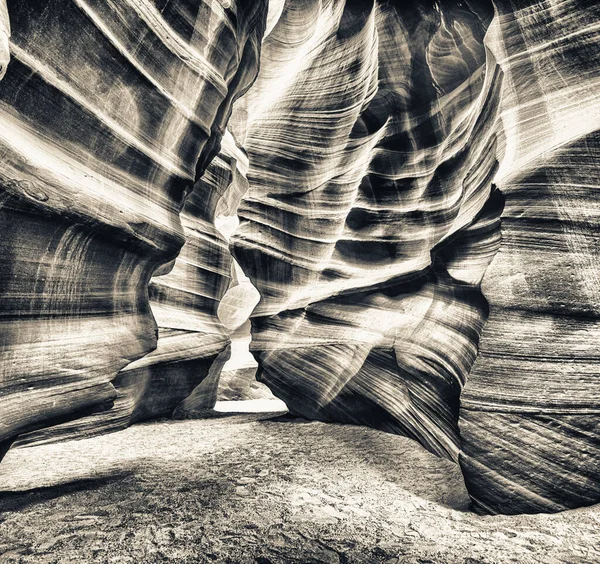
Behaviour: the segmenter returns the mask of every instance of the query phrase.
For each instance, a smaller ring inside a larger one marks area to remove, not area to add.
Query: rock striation
[[[158,327],[158,342],[155,350],[121,370],[112,383],[118,393],[110,409],[101,409],[89,416],[25,434],[18,441],[17,445],[33,445],[117,431],[139,421],[171,416],[175,410],[182,416],[191,411],[197,413],[214,406],[221,369],[229,357],[230,341],[227,329],[221,322],[217,314],[221,299],[233,284],[232,260],[225,236],[216,228],[217,218],[233,214],[242,194],[247,188],[245,177],[247,158],[237,146],[230,133],[226,131],[218,154],[212,161],[186,200],[180,216],[186,241],[174,263],[160,269],[151,280],[149,287],[150,305]],[[172,268],[166,275],[160,271]]]
[[[507,141],[506,154],[496,180],[506,199],[502,220],[502,245],[484,277],[482,288],[491,312],[482,335],[478,356],[461,397],[460,428],[462,439],[461,465],[475,508],[490,513],[552,512],[600,502],[600,380],[597,338],[600,328],[598,187],[600,183],[600,106],[598,102],[600,39],[600,5],[595,2],[496,2],[497,17],[485,41],[493,51],[505,75],[502,119]]]
[[[279,20],[263,44],[260,75],[252,91],[245,146],[249,155],[249,190],[238,212],[242,223],[234,236],[233,253],[262,296],[252,318],[252,350],[259,363],[259,378],[298,415],[322,420],[365,424],[415,438],[433,452],[457,460],[460,443],[457,424],[460,391],[476,355],[479,336],[488,311],[478,284],[500,244],[499,221],[503,199],[491,184],[498,165],[500,72],[482,41],[494,14],[490,3],[471,9],[449,5],[435,12],[420,4],[404,8],[393,3],[319,2],[309,14],[295,2],[286,2]]]
[[[148,285],[153,274],[167,274],[185,240],[179,214],[186,198],[218,151],[234,99],[243,93],[255,78],[266,15],[266,2],[175,1],[154,3],[143,0],[25,0],[8,4],[11,61],[0,85],[0,259],[1,329],[0,358],[0,441],[6,449],[17,435],[110,406],[118,395],[112,382],[121,370],[117,385],[133,406],[132,419],[162,412],[169,401],[161,396],[173,377],[184,398],[228,342],[210,321],[227,277],[228,258],[222,242],[208,228],[189,238],[185,255],[166,283],[156,278],[150,293],[160,309],[161,348],[123,372],[124,368],[156,347],[157,327],[149,304]],[[216,265],[201,291],[191,285],[178,295],[176,282],[196,268],[195,258],[213,252]],[[207,202],[199,193],[189,204],[187,217],[194,217],[193,229],[206,224],[218,199],[214,193]],[[169,362],[185,349],[191,364],[175,366]],[[203,311],[191,322],[186,310]],[[5,17],[0,17],[0,37],[7,28]]]
[[[244,143],[249,155],[249,191],[239,210],[241,225],[234,237],[233,253],[262,296],[252,318],[252,350],[259,363],[259,377],[295,414],[313,419],[363,424],[413,437],[434,453],[459,461],[476,510],[493,513],[553,511],[599,502],[600,466],[597,401],[599,387],[595,341],[599,303],[595,191],[598,185],[598,5],[594,2],[512,1],[486,2],[285,2],[265,41],[257,83],[244,98],[246,113]]]
[[[24,0],[0,6],[0,256],[0,371],[0,450],[6,450],[19,434],[23,444],[111,431],[150,417],[201,417],[218,399],[264,397],[253,373],[299,417],[369,426],[413,438],[431,452],[459,463],[475,510],[487,513],[551,512],[600,502],[599,391],[597,341],[600,313],[597,201],[600,109],[597,99],[600,6],[587,0],[494,0],[394,2],[390,0],[270,0],[243,1],[215,0]]]

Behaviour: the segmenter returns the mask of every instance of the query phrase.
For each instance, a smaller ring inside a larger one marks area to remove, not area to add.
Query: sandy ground
[[[141,563],[169,562],[286,563],[393,563],[600,562],[600,509],[596,507],[552,515],[481,517],[468,512],[468,499],[457,467],[427,453],[410,440],[363,428],[282,420],[265,420],[266,414],[249,413],[196,421],[162,421],[133,427],[116,434],[65,443],[10,451],[0,466],[0,561],[45,563],[120,562]]]

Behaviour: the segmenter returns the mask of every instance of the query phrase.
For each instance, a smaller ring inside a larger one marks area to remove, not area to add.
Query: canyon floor
[[[308,422],[277,415],[277,402],[271,413],[256,413],[256,404],[237,404],[234,411],[223,407],[221,416],[204,420],[162,421],[137,425],[119,433],[70,442],[10,450],[0,467],[0,562],[71,563],[93,562],[128,563],[182,562],[268,563],[406,563],[600,562],[600,506],[553,515],[479,516],[469,512],[468,497],[457,467],[424,451],[411,440],[364,428]]]

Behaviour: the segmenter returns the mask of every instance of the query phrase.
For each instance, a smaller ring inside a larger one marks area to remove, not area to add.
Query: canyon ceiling
[[[475,510],[485,513],[553,512],[600,502],[600,200],[598,195],[600,139],[600,5],[594,0],[395,1],[329,0],[0,0],[0,353],[0,455],[13,446],[116,431],[138,421],[167,416],[194,417],[215,405],[221,372],[230,355],[232,336],[251,326],[250,349],[258,364],[257,378],[286,403],[292,414],[316,420],[364,425],[413,438],[425,448],[460,465]]]

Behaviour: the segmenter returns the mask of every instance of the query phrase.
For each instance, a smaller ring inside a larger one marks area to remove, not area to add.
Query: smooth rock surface
[[[242,224],[234,236],[233,252],[262,297],[253,314],[251,348],[259,363],[259,377],[295,413],[311,419],[364,424],[414,438],[433,452],[460,461],[471,496],[478,511],[512,513],[560,510],[600,502],[597,325],[600,305],[596,205],[599,149],[598,57],[600,9],[597,2],[576,1],[416,2],[289,2],[273,11],[257,82],[237,106],[230,125],[249,152],[249,191],[239,211]]]
[[[249,190],[239,210],[241,223],[233,238],[233,253],[262,297],[252,316],[252,350],[259,363],[259,378],[297,414],[314,419],[364,424],[412,437],[434,453],[457,460],[460,443],[457,426],[459,393],[475,358],[488,307],[478,285],[500,242],[499,219],[504,199],[491,187],[499,156],[501,73],[482,42],[494,14],[491,3],[479,2],[458,7],[448,2],[435,11],[425,3],[398,5],[387,2],[339,2],[305,3],[289,1],[263,44],[259,79],[240,103],[248,106],[244,142],[249,155]],[[231,128],[236,126],[237,105]]]
[[[109,407],[118,395],[112,383],[118,372],[156,347],[157,326],[148,303],[148,285],[154,273],[167,274],[185,240],[179,214],[187,195],[217,152],[234,99],[248,89],[257,72],[260,42],[266,19],[266,2],[227,2],[227,7],[214,1],[154,3],[129,0],[26,0],[9,3],[11,61],[0,85],[0,292],[2,297],[0,351],[0,441],[5,449],[18,434]],[[221,336],[219,344],[210,345],[207,339],[192,344],[193,359],[212,359],[227,339]],[[124,376],[124,388],[135,387],[133,397],[143,394],[148,367],[141,374]],[[184,344],[171,333],[156,354],[169,356]],[[190,253],[198,252],[190,238]],[[147,367],[154,362],[146,358],[141,363]],[[141,410],[162,411],[146,405]],[[192,333],[184,336],[188,348]],[[202,307],[210,317],[210,306]]]
[[[415,439],[431,452],[460,464],[475,510],[490,513],[552,512],[600,502],[598,323],[600,319],[598,213],[600,5],[592,0],[479,0],[467,1],[281,0],[265,1],[25,0],[0,5],[0,457],[23,432],[27,443],[104,433],[148,418],[213,416],[215,401],[269,396],[253,382],[254,372],[295,415],[317,420],[365,425]]]
[[[556,511],[600,502],[600,385],[598,339],[600,332],[600,268],[598,188],[600,184],[600,116],[598,63],[600,54],[600,5],[596,2],[566,2],[522,3],[497,1],[498,17],[488,40],[504,72],[503,117],[507,142],[506,156],[496,180],[506,199],[502,220],[502,245],[483,280],[483,291],[490,305],[490,315],[483,333],[478,357],[461,398],[460,426],[463,448],[461,463],[474,504],[480,511],[507,513]]]

